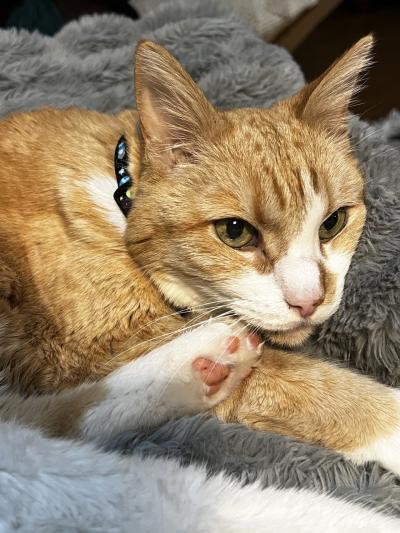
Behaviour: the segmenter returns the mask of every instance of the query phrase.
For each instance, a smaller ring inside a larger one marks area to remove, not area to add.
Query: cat
[[[400,474],[400,392],[323,361],[283,350],[303,343],[315,327],[336,312],[342,294],[345,276],[364,224],[363,180],[347,138],[347,110],[361,71],[368,63],[373,38],[366,36],[320,77],[296,95],[268,109],[215,110],[178,62],[160,46],[144,41],[137,48],[135,75],[137,109],[112,116],[76,109],[38,111],[13,115],[0,123],[1,190],[0,229],[0,285],[1,369],[9,392],[1,397],[0,420],[15,421],[53,436],[65,436],[101,443],[122,430],[161,422],[169,418],[212,408],[221,421],[236,421],[324,445],[359,463],[374,460]],[[261,336],[267,341],[260,360]]]

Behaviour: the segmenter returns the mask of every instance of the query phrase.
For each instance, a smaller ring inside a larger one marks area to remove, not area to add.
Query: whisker
[[[161,334],[161,335],[129,346],[125,349],[115,355],[105,363],[108,366],[118,358],[125,354],[131,350],[136,349],[141,346],[145,346],[155,342],[167,339],[172,336],[176,336],[192,328],[185,323],[185,327],[169,332]],[[208,311],[211,312],[216,310],[219,308],[224,308],[224,306],[218,306]],[[196,326],[206,322],[208,319],[198,324],[195,324]],[[160,345],[161,343],[151,348],[154,349]]]
[[[177,311],[172,313],[164,315],[144,324],[144,325],[137,330],[136,330],[135,334],[137,334],[144,329],[151,325],[167,318],[169,318],[175,316],[180,315],[180,311]],[[224,301],[215,300],[207,303],[201,304],[194,306],[189,309],[190,312],[198,310],[205,309],[212,306],[213,305],[218,303],[223,304],[225,303]],[[226,299],[226,303],[229,303],[229,300],[227,300]]]

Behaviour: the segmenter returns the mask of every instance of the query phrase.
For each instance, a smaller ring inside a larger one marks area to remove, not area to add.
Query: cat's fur
[[[12,393],[1,398],[0,418],[16,420],[52,434],[99,440],[120,430],[210,408],[236,389],[214,412],[223,420],[237,420],[261,429],[268,429],[332,447],[359,462],[374,459],[400,474],[400,401],[398,392],[356,374],[311,358],[266,347],[258,368],[236,388],[246,370],[255,364],[256,352],[245,333],[227,360],[221,347],[237,331],[230,325],[211,322],[161,348],[156,347],[213,311],[229,310],[277,344],[295,346],[305,340],[315,325],[327,319],[338,307],[347,270],[365,219],[362,178],[350,149],[346,131],[347,108],[359,74],[367,62],[372,40],[365,37],[321,77],[295,96],[267,110],[216,111],[182,68],[165,50],[151,43],[141,43],[136,55],[136,83],[138,114],[126,111],[115,117],[77,109],[40,111],[12,116],[0,123],[0,180],[2,191],[0,215],[0,291],[1,365],[7,386],[26,393],[41,392],[43,396],[23,399]],[[116,187],[113,162],[115,145],[122,132],[128,138],[135,202],[127,223],[111,197]],[[231,249],[216,238],[213,221],[229,217],[241,217],[256,226],[262,236],[259,245],[244,251]],[[334,240],[321,246],[317,231],[325,217],[342,205],[348,208],[348,224]],[[229,377],[214,379],[219,391],[211,395],[209,375],[196,372],[192,364],[202,355],[219,364]],[[195,322],[174,313],[174,306],[191,308]],[[316,300],[315,311],[304,318],[298,310]],[[129,362],[150,351],[145,358]]]

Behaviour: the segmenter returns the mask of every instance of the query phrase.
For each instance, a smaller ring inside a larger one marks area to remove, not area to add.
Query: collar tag
[[[114,198],[117,204],[124,215],[127,216],[132,206],[132,180],[129,171],[129,158],[127,141],[123,135],[119,139],[116,146],[114,156],[114,165],[116,178],[118,187],[114,194]]]

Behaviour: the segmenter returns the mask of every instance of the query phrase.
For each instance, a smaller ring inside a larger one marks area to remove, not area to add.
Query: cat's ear
[[[184,158],[193,157],[202,141],[207,138],[207,132],[217,120],[217,113],[196,84],[175,58],[162,47],[149,41],[141,41],[138,46],[136,53],[135,74],[136,102],[140,121],[141,133],[147,149],[162,160],[168,166],[172,166]]]
[[[328,130],[333,134],[341,136],[347,135],[348,117],[348,109],[353,97],[361,87],[359,83],[360,75],[370,63],[372,49],[374,40],[372,35],[368,35],[360,40],[349,50],[329,67],[327,71],[308,85],[295,97],[297,112],[304,121],[315,123]]]

